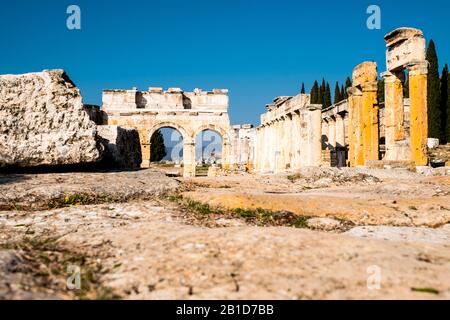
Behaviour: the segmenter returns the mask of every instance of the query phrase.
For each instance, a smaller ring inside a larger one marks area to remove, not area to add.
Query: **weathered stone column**
[[[364,159],[364,165],[366,160],[379,160],[379,151],[378,106],[378,101],[377,97],[378,85],[377,81],[363,83],[361,86],[362,88],[362,115],[361,120],[362,140]]]
[[[230,170],[234,169],[231,162],[230,163],[231,144],[228,142],[230,141],[224,141],[222,145],[222,168],[225,170]]]
[[[336,148],[336,122],[335,118],[331,117],[329,118],[328,119],[328,143],[330,150],[334,151]]]
[[[268,138],[269,152],[268,156],[269,162],[269,171],[271,172],[275,172],[276,166],[276,146],[277,136],[276,123],[272,121],[270,124],[270,128]]]
[[[357,87],[352,87],[347,89],[349,97],[348,99],[349,109],[349,122],[348,126],[349,134],[349,160],[352,167],[364,165],[364,155],[363,150],[361,145],[362,143],[361,130],[360,131],[361,115],[362,93]]]
[[[320,166],[322,159],[322,114],[321,105],[308,105],[308,111],[307,115],[308,123],[308,161],[307,166]]]
[[[284,118],[281,118],[277,120],[277,130],[276,149],[277,159],[276,168],[276,172],[283,172],[285,169],[285,157],[283,145],[284,141]]]
[[[343,148],[346,146],[345,141],[345,125],[344,118],[341,114],[337,114],[336,117],[336,147],[339,148]]]
[[[409,66],[409,80],[410,102],[410,137],[411,157],[417,166],[424,166],[428,164],[427,149],[428,128],[427,107],[427,85],[428,65],[426,61],[422,63]]]
[[[293,127],[292,116],[290,113],[285,116],[284,123],[284,140],[283,144],[284,150],[284,168],[292,168],[292,160],[293,152],[292,154],[293,147],[292,147],[295,142],[292,138],[293,132]]]
[[[151,137],[149,137],[148,131],[145,129],[139,129],[138,132],[140,140],[141,147],[142,159],[141,168],[149,168],[150,166],[150,162],[151,156],[150,151],[151,153],[151,146],[150,141]]]
[[[329,124],[328,119],[323,119],[321,126],[321,136],[322,148],[325,149],[328,147],[329,143]]]
[[[195,177],[196,173],[195,152],[195,142],[188,141],[184,143],[183,148],[183,159],[184,173],[184,177]]]
[[[383,76],[385,83],[385,137],[386,151],[385,160],[407,160],[399,158],[401,153],[396,146],[396,141],[401,141],[405,139],[404,118],[403,88],[403,84],[401,79],[402,73],[395,74],[390,72],[384,72]]]
[[[292,168],[295,170],[299,169],[301,166],[300,160],[301,146],[300,116],[298,111],[294,111],[292,115],[293,132],[292,137]]]

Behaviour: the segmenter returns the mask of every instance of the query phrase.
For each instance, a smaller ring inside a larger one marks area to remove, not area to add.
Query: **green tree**
[[[167,154],[164,142],[164,138],[160,130],[157,130],[153,135],[151,138],[151,162],[158,162],[162,160]]]
[[[325,80],[323,77],[321,85],[319,87],[319,98],[318,103],[324,105],[325,92],[326,88]]]
[[[448,116],[449,118],[448,111],[448,99],[449,101],[448,92],[449,90],[448,85],[449,81],[448,72],[448,65],[445,66],[442,72],[441,83],[440,87],[441,93],[441,130],[441,136],[440,140],[442,144],[446,144],[449,140],[449,131]]]
[[[325,89],[324,102],[324,108],[327,108],[331,106],[332,105],[331,98],[331,89],[329,84],[327,81]]]
[[[342,85],[341,88],[341,96],[342,100],[344,100],[348,98],[347,95],[346,91],[344,87],[344,85]]]
[[[334,99],[334,104],[336,104],[343,100],[341,95],[341,91],[338,81],[337,81],[335,86]]]
[[[302,83],[301,90],[301,94],[305,94],[306,93],[304,83]]]
[[[319,102],[319,89],[317,81],[315,81],[311,90],[311,103],[314,104],[318,104]]]
[[[450,77],[448,77],[447,86],[447,124],[446,128],[447,136],[447,142],[449,142],[450,140]]]
[[[348,99],[348,95],[347,90],[348,88],[352,87],[352,82],[350,78],[348,77],[347,77],[345,85],[344,96],[345,94],[345,99]]]
[[[441,128],[440,91],[440,82],[439,71],[438,58],[436,52],[435,44],[433,40],[431,40],[428,47],[427,52],[426,58],[429,63],[428,84],[428,134],[430,138],[440,138],[442,135]]]

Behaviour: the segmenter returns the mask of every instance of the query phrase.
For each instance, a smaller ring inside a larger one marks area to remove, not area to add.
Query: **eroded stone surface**
[[[97,162],[101,157],[101,150],[98,149],[96,139],[96,124],[90,120],[88,115],[83,109],[82,98],[79,91],[62,69],[20,75],[0,75],[0,167],[5,166],[31,167],[45,165],[67,165]]]
[[[135,172],[117,172],[113,171],[97,172],[83,172],[36,174],[0,174],[0,209],[14,209],[18,210],[29,209],[38,209],[67,204],[126,201],[136,199],[154,198],[176,190],[179,186],[178,182],[165,176],[162,172],[149,169]]]

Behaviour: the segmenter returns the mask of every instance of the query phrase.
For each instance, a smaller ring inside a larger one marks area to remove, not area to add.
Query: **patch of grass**
[[[303,217],[298,217],[292,222],[292,226],[296,228],[303,229],[308,229],[309,227],[307,223],[307,220],[311,217],[305,217],[301,216]]]
[[[418,288],[414,287],[410,290],[414,292],[426,293],[438,295],[440,293],[439,290],[432,288]]]
[[[51,200],[48,204],[48,207],[51,209],[76,206],[96,204],[107,204],[119,202],[122,200],[120,199],[113,199],[111,196],[107,195],[82,194],[72,194],[70,195],[66,195],[60,198]]]
[[[31,276],[33,283],[32,287],[41,288],[46,290],[50,289],[55,292],[59,292],[64,295],[68,294],[74,298],[82,300],[87,299],[120,299],[120,296],[114,293],[111,288],[106,287],[101,284],[99,278],[102,269],[101,265],[91,259],[85,254],[75,250],[69,249],[62,244],[57,242],[57,238],[34,238],[26,237],[21,240],[13,243],[0,244],[0,248],[8,250],[15,250],[21,252],[26,266],[21,272]],[[81,288],[78,290],[69,290],[66,286],[66,281],[69,276],[67,268],[72,265],[79,267],[81,272]]]
[[[211,209],[210,205],[208,204],[193,200],[189,199],[187,201],[187,209],[196,213],[203,215],[209,215],[217,212]]]
[[[273,211],[261,208],[252,209],[246,208],[241,208],[229,209],[221,207],[213,207],[208,204],[190,199],[186,199],[180,194],[168,195],[167,200],[175,203],[187,211],[201,218],[207,217],[220,216],[228,218],[235,218],[244,220],[250,224],[260,226],[288,226],[298,228],[308,228],[306,221],[311,217],[300,217],[293,213],[286,211]]]

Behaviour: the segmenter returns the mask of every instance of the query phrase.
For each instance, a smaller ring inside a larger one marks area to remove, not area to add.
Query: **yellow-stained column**
[[[385,72],[383,75],[385,85],[385,139],[386,151],[385,160],[398,160],[399,155],[396,146],[396,141],[401,141],[405,139],[404,124],[404,114],[403,91],[403,84],[401,78],[401,73],[396,74],[389,72]]]
[[[372,82],[367,82],[362,85],[362,111],[361,118],[362,142],[364,159],[363,161],[365,166],[365,160],[379,160],[379,140],[378,117],[378,103],[377,94],[378,88],[377,81]]]
[[[354,167],[364,165],[364,151],[362,147],[362,139],[361,124],[362,122],[361,115],[362,93],[357,87],[348,88],[349,100],[348,98],[349,108],[349,156],[350,166]]]
[[[410,102],[410,143],[412,160],[416,163],[417,166],[424,166],[428,164],[427,149],[428,128],[427,109],[427,84],[428,66],[426,60],[422,63],[413,65],[409,67],[409,80]]]
[[[183,146],[183,159],[184,173],[184,177],[195,177],[196,173],[195,152],[195,144],[194,142],[186,141]]]

